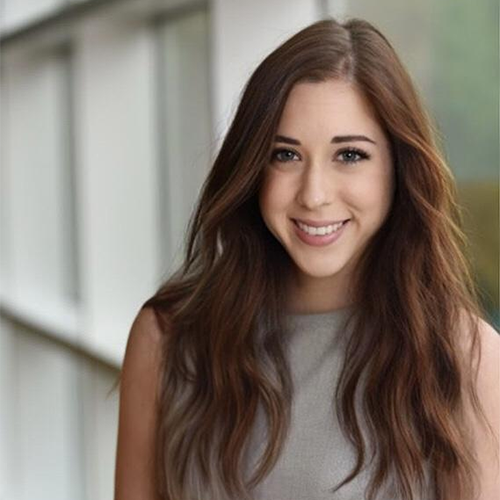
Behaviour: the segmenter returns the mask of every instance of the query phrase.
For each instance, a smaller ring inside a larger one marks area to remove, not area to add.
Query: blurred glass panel
[[[12,362],[14,370],[11,377],[15,396],[10,401],[13,418],[11,431],[13,438],[14,449],[10,450],[15,476],[13,498],[21,500],[66,500],[70,498],[76,500],[84,498],[84,474],[82,458],[82,425],[80,407],[80,393],[78,379],[78,367],[70,355],[39,336],[17,326],[13,350],[14,358]]]
[[[80,360],[80,373],[83,392],[81,403],[85,449],[86,493],[85,498],[89,500],[108,500],[113,498],[114,484],[115,456],[117,441],[117,432],[119,401],[118,391],[110,392],[117,377],[117,372],[107,367],[84,360]]]
[[[466,0],[411,0],[403,4],[396,0],[346,0],[342,2],[329,0],[326,9],[333,15],[365,18],[380,28],[386,34],[408,68],[432,116],[437,123],[445,154],[458,183],[460,202],[464,209],[465,229],[471,243],[472,259],[485,306],[493,323],[500,325],[499,308],[499,108],[499,5],[497,0],[484,0],[479,3]]]
[[[16,418],[13,401],[17,401],[17,393],[14,385],[16,364],[15,360],[16,346],[16,334],[10,326],[10,322],[0,315],[0,498],[5,499],[13,497],[10,493],[14,490],[15,484],[15,477],[16,464],[13,463],[12,454],[18,444],[12,432]]]
[[[3,29],[14,29],[26,23],[32,22],[38,18],[49,15],[68,2],[68,0],[0,0],[0,27]]]
[[[71,95],[72,80],[71,55],[68,46],[58,50],[36,53],[12,50],[7,52],[2,62],[2,105],[1,112],[2,183],[0,187],[2,202],[1,234],[2,274],[6,279],[5,292],[20,299],[27,297],[42,304],[55,303],[74,305],[78,300],[78,273],[76,207]]]
[[[20,500],[81,500],[85,499],[106,500],[113,497],[118,415],[118,391],[111,392],[118,371],[98,361],[74,353],[33,331],[0,316],[0,396],[0,478],[0,491],[5,497]]]
[[[75,125],[76,84],[74,60],[72,47],[68,45],[61,48],[59,58],[64,69],[62,77],[61,88],[62,114],[61,118],[62,124],[62,165],[61,173],[63,214],[62,219],[62,234],[64,250],[62,294],[71,302],[76,305],[81,301],[80,290],[80,273],[79,262],[80,258],[78,232],[78,209],[79,205],[77,181],[77,159]]]
[[[208,21],[206,10],[200,10],[164,22],[159,26],[157,59],[158,63],[159,136],[161,190],[163,226],[165,233],[165,246],[163,253],[162,271],[171,270],[180,262],[183,237],[197,195],[208,170],[210,147],[210,118],[209,101]]]
[[[0,60],[0,295],[7,285],[8,275],[8,262],[7,247],[6,243],[7,239],[8,215],[7,171],[6,164],[7,159],[4,136],[6,128],[6,106],[7,102],[6,95],[4,91],[5,87],[5,79]]]
[[[499,152],[499,5],[497,0],[484,0],[478,4],[464,0],[444,0],[436,4],[436,16],[432,32],[434,55],[430,100],[442,130],[446,154],[458,181],[461,201],[464,208],[465,228],[471,242],[472,255],[484,301],[493,321],[499,326]]]

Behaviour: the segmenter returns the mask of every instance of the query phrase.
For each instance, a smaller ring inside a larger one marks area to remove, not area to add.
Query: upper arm
[[[158,500],[154,485],[154,451],[160,366],[161,360],[161,333],[153,311],[146,308],[140,310],[134,321],[130,331],[121,373],[118,436],[116,456],[115,483],[115,500]]]
[[[480,318],[479,323],[479,337],[481,348],[481,358],[479,363],[476,388],[479,399],[484,411],[485,416],[495,433],[496,441],[491,436],[477,417],[471,413],[472,429],[472,434],[480,470],[480,493],[479,500],[487,500],[500,497],[500,451],[499,447],[500,437],[500,335],[488,323]]]

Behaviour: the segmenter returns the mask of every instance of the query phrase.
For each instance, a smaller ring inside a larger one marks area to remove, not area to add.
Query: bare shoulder
[[[500,371],[500,334],[488,323],[482,319],[479,319],[479,335],[481,344],[482,362],[481,360],[482,370],[480,370],[487,381],[495,384],[498,390]],[[500,397],[499,393],[496,395]]]
[[[136,367],[136,362],[141,362],[148,361],[156,363],[161,347],[164,336],[161,330],[154,312],[151,308],[142,308],[136,316],[132,324],[128,339],[123,368],[127,369],[132,366]]]
[[[460,337],[462,349],[462,353],[467,356],[470,352],[473,337],[472,336],[473,326],[477,325],[478,337],[478,341],[480,349],[480,357],[476,362],[474,366],[477,370],[477,389],[483,403],[487,405],[496,405],[499,409],[500,395],[500,334],[485,320],[476,316],[470,317],[463,314],[460,323]]]
[[[477,386],[478,394],[487,416],[490,423],[495,430],[498,437],[500,428],[500,335],[490,324],[483,319],[479,318],[477,320],[480,348],[480,357],[478,365],[477,378]]]
[[[150,397],[154,395],[152,391],[153,387],[158,387],[158,378],[161,364],[162,354],[162,343],[163,335],[153,310],[149,308],[143,308],[138,313],[133,322],[129,334],[121,374],[121,389],[120,393],[121,397],[125,399],[129,396],[136,395],[135,390],[142,389],[136,396],[144,395],[144,397]]]
[[[480,347],[480,357],[477,366],[477,374],[476,387],[478,396],[484,411],[485,416],[495,435],[491,436],[469,407],[470,417],[474,439],[476,455],[480,466],[481,476],[479,500],[484,500],[492,498],[500,498],[500,393],[500,335],[488,322],[481,318],[473,318],[477,323]],[[466,340],[470,335],[470,323],[466,322],[465,333]]]
[[[461,319],[460,324],[460,330],[462,345],[468,353],[471,346],[472,338],[471,334],[473,325],[471,319],[477,327],[481,356],[479,366],[479,375],[482,379],[495,380],[495,376],[499,376],[500,354],[500,334],[485,320],[476,316],[470,318],[464,314]]]
[[[131,500],[137,498],[148,500],[157,500],[154,485],[154,448],[157,419],[159,385],[162,357],[163,340],[164,336],[153,310],[149,308],[143,308],[138,313],[134,320],[129,333],[121,374],[118,435],[115,477],[115,500]]]

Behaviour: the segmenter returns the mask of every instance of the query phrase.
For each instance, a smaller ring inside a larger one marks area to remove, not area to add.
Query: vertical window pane
[[[69,50],[64,48],[59,51],[38,54],[8,53],[3,63],[2,150],[2,192],[7,196],[3,203],[2,230],[2,240],[3,272],[8,274],[9,294],[22,300],[43,305],[50,303],[74,303],[78,296],[78,286],[74,175],[71,106],[71,60]]]
[[[75,112],[74,108],[75,102],[75,87],[74,64],[72,49],[69,45],[62,48],[59,56],[62,68],[61,95],[62,109],[61,118],[62,124],[61,131],[62,159],[61,163],[62,167],[60,172],[62,189],[61,196],[61,203],[64,208],[61,219],[62,243],[64,250],[64,260],[61,264],[63,268],[62,273],[62,294],[71,302],[77,305],[80,300],[79,253],[78,230],[78,216],[77,212],[79,205],[78,201],[76,152],[75,147]]]
[[[161,209],[166,239],[165,247],[162,255],[165,260],[163,267],[171,268],[179,261],[183,235],[197,195],[208,170],[210,143],[209,95],[208,72],[208,45],[207,16],[205,11],[198,11],[179,18],[172,19],[160,27],[158,56],[160,117],[159,126],[160,170],[163,181],[162,205]]]
[[[15,359],[16,337],[10,326],[8,321],[0,315],[0,498],[11,498],[10,492],[14,489],[15,482],[14,477],[16,467],[12,459],[12,455],[16,447],[16,440],[12,432],[15,420],[14,406],[13,401],[15,401],[17,392],[14,387]]]
[[[83,386],[83,397],[81,407],[84,422],[85,468],[87,472],[86,499],[99,500],[113,499],[115,459],[117,440],[118,406],[119,404],[117,391],[110,393],[117,376],[116,371],[100,366],[94,363],[82,362],[80,366]]]
[[[6,146],[7,142],[5,137],[7,121],[7,100],[5,91],[6,87],[2,61],[0,59],[0,295],[4,293],[9,278],[8,267],[8,262],[9,258],[7,253],[8,249],[7,244],[7,229],[9,220],[8,215],[8,173],[6,164],[7,160],[7,150]]]
[[[65,500],[69,498],[77,500],[83,499],[83,473],[81,432],[81,416],[78,403],[79,396],[78,375],[77,367],[70,355],[48,343],[43,338],[37,339],[37,333],[31,333],[21,328],[17,328],[14,352],[14,373],[12,379],[16,397],[12,400],[14,420],[13,424],[14,448],[11,452],[15,477],[14,481],[16,492],[14,496],[20,500]]]

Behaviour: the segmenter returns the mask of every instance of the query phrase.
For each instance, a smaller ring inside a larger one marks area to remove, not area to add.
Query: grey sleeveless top
[[[252,493],[253,500],[364,500],[370,476],[370,470],[365,461],[365,467],[357,477],[334,493],[330,491],[347,477],[355,463],[355,450],[341,431],[333,402],[336,385],[340,374],[348,333],[343,327],[343,322],[352,310],[350,307],[326,313],[303,315],[291,315],[287,316],[289,338],[287,347],[294,388],[290,430],[282,452],[275,466],[267,477],[255,487]],[[265,447],[265,430],[263,415],[259,414],[251,438],[248,459],[248,471],[252,470]],[[399,500],[394,493],[393,484],[389,481],[377,498],[384,500]],[[366,439],[369,460],[372,451]],[[425,500],[430,500],[430,496],[426,496]]]

